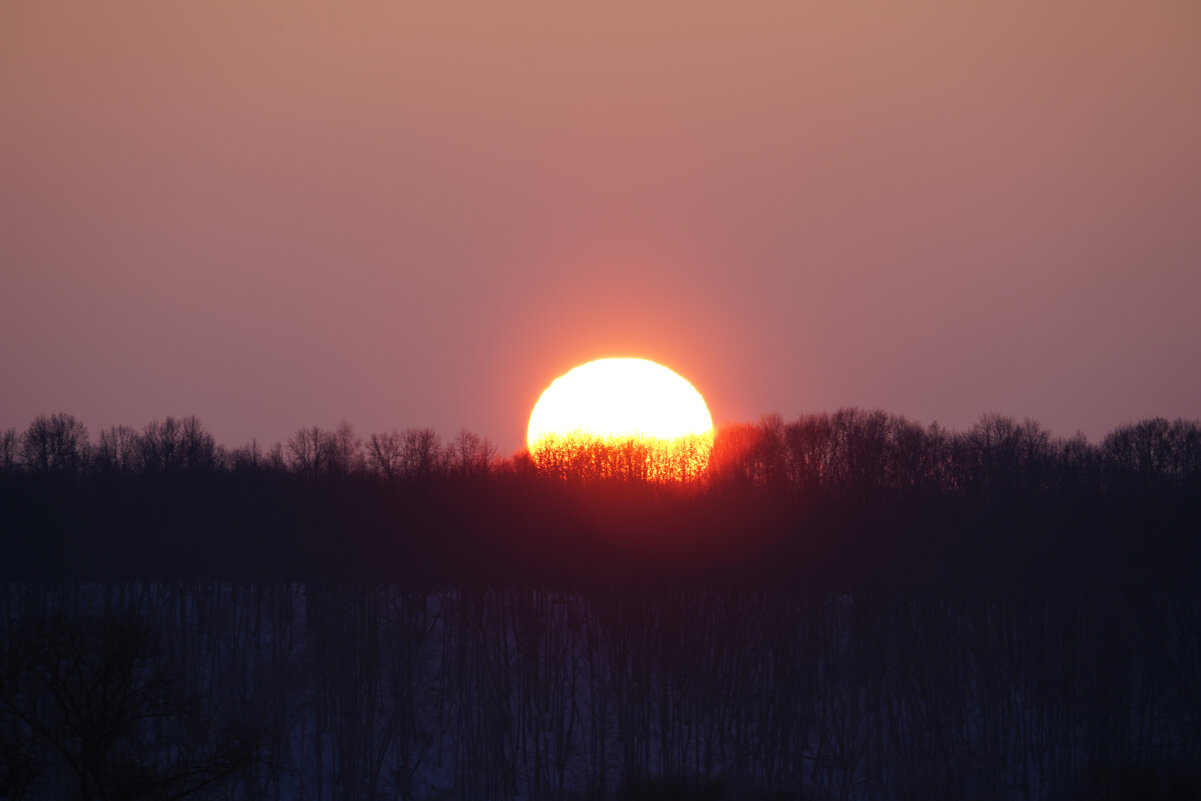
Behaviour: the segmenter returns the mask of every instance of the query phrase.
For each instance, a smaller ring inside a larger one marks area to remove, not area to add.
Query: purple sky
[[[195,412],[223,443],[281,440],[300,425],[351,423],[362,433],[430,424],[448,436],[463,426],[490,437],[506,452],[518,447],[533,403],[552,378],[593,357],[634,354],[663,362],[694,382],[719,422],[861,405],[963,428],[988,410],[1036,418],[1058,434],[1100,436],[1117,424],[1150,415],[1201,417],[1201,10],[1196,0],[1099,2],[457,3],[313,4],[297,2],[95,3],[6,0],[0,10],[0,428],[23,428],[37,413],[72,411],[96,433],[104,426]]]

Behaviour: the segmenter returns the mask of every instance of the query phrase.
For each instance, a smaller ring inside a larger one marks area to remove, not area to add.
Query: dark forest
[[[628,452],[565,452],[550,470],[523,454],[501,459],[487,440],[465,431],[446,442],[426,428],[357,437],[350,427],[302,429],[279,446],[224,449],[193,416],[105,429],[95,438],[70,414],[39,417],[23,432],[0,432],[0,798],[627,799],[1174,799],[1201,795],[1201,424],[1149,419],[1114,430],[1099,443],[1053,437],[1035,422],[990,414],[958,433],[879,411],[847,409],[786,421],[777,416],[718,430],[709,470],[684,481],[648,481],[646,466]]]

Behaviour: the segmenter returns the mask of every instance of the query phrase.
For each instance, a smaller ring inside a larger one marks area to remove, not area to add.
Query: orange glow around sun
[[[689,480],[698,477],[707,467],[713,443],[712,419],[702,396],[688,381],[662,365],[639,358],[610,358],[596,360],[577,367],[555,380],[542,394],[532,412],[526,437],[531,455],[540,469],[598,477],[637,477],[655,480]]]

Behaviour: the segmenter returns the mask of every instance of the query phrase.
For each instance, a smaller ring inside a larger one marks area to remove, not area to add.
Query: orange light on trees
[[[651,480],[692,480],[706,470],[713,445],[713,423],[703,397],[689,382],[671,370],[649,360],[634,358],[605,358],[586,363],[559,377],[542,393],[531,414],[526,438],[532,459],[542,469],[558,473],[597,477],[627,477]]]

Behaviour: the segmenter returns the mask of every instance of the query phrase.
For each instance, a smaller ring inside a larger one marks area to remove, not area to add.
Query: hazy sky
[[[281,440],[300,425],[350,423],[361,433],[429,424],[448,435],[466,426],[514,450],[540,391],[557,375],[592,357],[633,354],[663,362],[692,380],[720,422],[861,405],[964,428],[986,410],[1035,417],[1057,433],[1100,436],[1117,424],[1150,415],[1201,417],[1201,9],[1197,0],[1105,2],[617,2],[304,4],[299,2],[91,3],[5,0],[0,13],[0,428],[23,428],[37,413],[72,411],[92,429],[195,412],[223,443]]]

